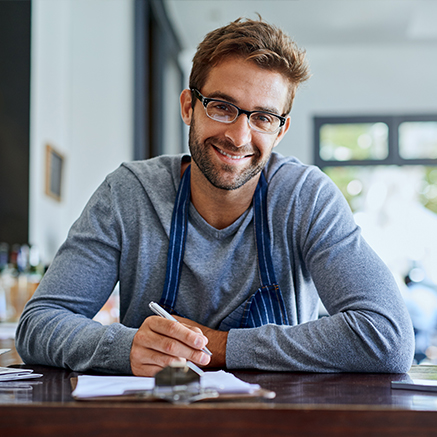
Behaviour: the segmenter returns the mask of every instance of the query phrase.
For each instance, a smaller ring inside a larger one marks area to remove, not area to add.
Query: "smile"
[[[222,155],[234,160],[238,160],[246,158],[252,156],[250,155],[231,155],[216,147],[214,148]]]

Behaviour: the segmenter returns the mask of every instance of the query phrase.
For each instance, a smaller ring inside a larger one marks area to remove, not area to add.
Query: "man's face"
[[[196,101],[194,111],[189,111],[189,116],[184,117],[184,121],[190,125],[189,146],[194,163],[210,183],[217,188],[228,190],[234,190],[240,187],[260,173],[269,159],[273,148],[279,143],[289,126],[289,119],[279,132],[272,134],[257,132],[249,127],[247,115],[241,114],[234,123],[226,124],[208,118],[200,101]],[[282,75],[278,73],[262,69],[252,62],[237,58],[229,58],[212,69],[205,84],[200,91],[205,97],[221,99],[232,103],[245,110],[251,111],[262,110],[281,115],[285,107],[288,91],[288,83]]]

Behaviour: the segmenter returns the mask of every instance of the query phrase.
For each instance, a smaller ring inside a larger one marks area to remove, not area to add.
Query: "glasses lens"
[[[280,126],[280,119],[272,114],[260,112],[256,112],[251,114],[249,121],[250,125],[255,129],[264,132],[275,132]]]
[[[207,115],[213,119],[218,121],[225,122],[231,122],[235,120],[237,116],[238,112],[237,108],[229,103],[218,101],[210,101],[206,107]]]
[[[225,123],[231,123],[237,119],[240,110],[233,104],[218,100],[209,100],[205,107],[208,117],[214,120]],[[260,132],[271,133],[277,132],[281,124],[281,120],[273,114],[265,112],[255,112],[250,114],[249,121],[251,128]]]

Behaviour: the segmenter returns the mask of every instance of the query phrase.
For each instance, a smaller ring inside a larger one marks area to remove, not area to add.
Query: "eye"
[[[267,124],[267,123],[270,124],[275,122],[276,119],[277,118],[272,115],[265,113],[253,113],[252,116],[253,121],[258,123]]]
[[[211,101],[208,106],[209,106],[209,108],[215,111],[226,112],[235,112],[234,108],[230,105],[224,102],[218,101]]]

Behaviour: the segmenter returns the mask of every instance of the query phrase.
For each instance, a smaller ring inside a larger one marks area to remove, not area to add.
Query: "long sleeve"
[[[119,223],[108,183],[104,182],[91,199],[79,219],[73,226],[66,241],[60,249],[32,299],[27,304],[21,318],[16,335],[16,344],[19,354],[26,363],[36,363],[69,368],[78,371],[90,369],[118,373],[130,373],[129,356],[131,344],[136,330],[117,323],[105,327],[92,319],[106,301],[118,280],[122,228]]]
[[[288,300],[296,300],[297,313],[308,299],[307,293],[314,288],[329,313],[328,317],[307,321],[295,320],[294,326],[282,326],[270,325],[248,329],[234,329],[229,332],[227,348],[227,364],[229,368],[253,368],[269,370],[334,372],[406,372],[411,366],[414,350],[414,336],[410,318],[395,281],[389,270],[363,239],[345,200],[333,184],[314,170],[306,169],[299,179],[297,196],[293,199],[287,199],[281,194],[275,210],[278,216],[278,204],[287,214],[283,219],[286,230],[291,261],[290,265],[294,294],[285,293]],[[276,258],[276,265],[281,265],[281,260]],[[280,180],[278,186],[285,183]]]

